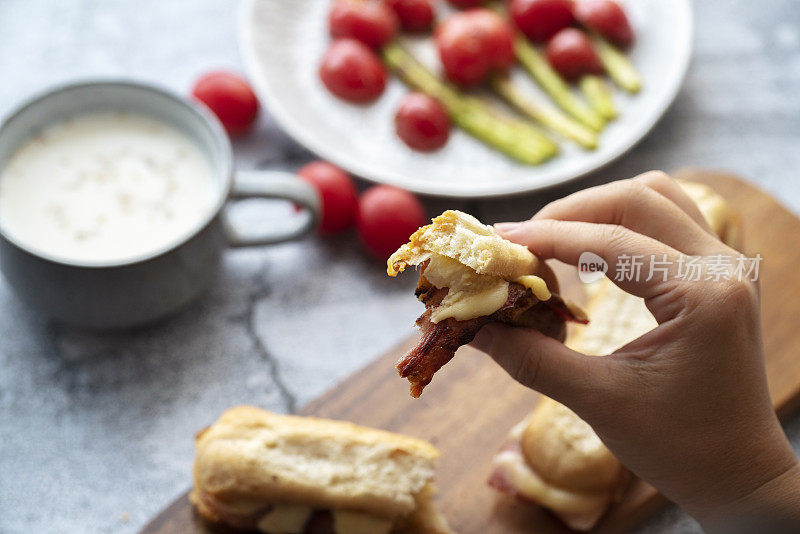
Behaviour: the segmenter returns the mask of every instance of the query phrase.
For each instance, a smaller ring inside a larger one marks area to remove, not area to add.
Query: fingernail
[[[522,224],[519,222],[504,222],[500,223],[496,223],[493,228],[499,233],[508,233],[513,231],[518,228]]]

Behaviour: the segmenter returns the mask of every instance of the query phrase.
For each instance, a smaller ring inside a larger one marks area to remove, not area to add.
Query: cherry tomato
[[[437,100],[423,93],[408,93],[402,100],[395,117],[396,130],[399,137],[411,148],[422,151],[431,151],[442,147],[448,141],[451,123],[445,110]]]
[[[360,41],[368,46],[375,48],[381,47],[393,38],[399,29],[399,21],[393,10],[382,3],[362,0],[337,0],[333,5],[329,14],[329,24],[330,34],[335,38],[352,38]]]
[[[552,67],[568,80],[573,81],[586,74],[602,74],[604,70],[601,62],[594,49],[592,42],[584,32],[575,28],[565,28],[552,37],[546,47],[546,56]]]
[[[397,16],[400,22],[402,29],[409,32],[421,32],[429,30],[432,26],[435,15],[429,0],[385,0],[385,4],[391,8]]]
[[[248,132],[254,123],[258,113],[259,107],[258,101],[252,89],[244,79],[233,73],[219,71],[206,74],[197,80],[192,90],[193,97],[202,102],[217,116],[228,133],[232,137],[240,136]]]
[[[574,19],[571,0],[510,0],[509,11],[511,18],[523,34],[533,41],[538,42],[543,42],[547,40],[559,31],[573,23]]]
[[[386,185],[379,185],[370,188],[361,195],[358,202],[358,211],[356,225],[362,241],[372,254],[381,259],[386,260],[396,250],[407,241],[411,234],[427,222],[427,217],[424,208],[414,195],[401,189]]]
[[[476,7],[484,3],[484,0],[448,0],[449,3],[456,7],[461,8],[467,8]]]
[[[448,18],[437,28],[435,40],[446,75],[451,81],[466,86],[474,85],[484,80],[490,72],[507,70],[514,58],[513,43],[513,34],[511,28],[498,14],[483,8],[475,8],[458,13]]]
[[[575,3],[574,10],[575,18],[586,27],[594,30],[621,47],[628,47],[633,43],[634,35],[628,19],[623,9],[615,2],[611,0],[582,0]]]
[[[341,98],[352,102],[361,103],[368,102],[380,96],[386,85],[386,70],[383,64],[373,51],[361,42],[351,39],[340,39],[333,42],[323,57],[319,71],[320,78],[331,93]]]
[[[322,234],[331,234],[340,232],[348,228],[355,220],[358,207],[356,187],[347,173],[338,167],[324,161],[315,161],[307,164],[297,171],[298,176],[315,187],[320,195],[322,206],[321,218],[318,230]]]
[[[515,59],[513,40],[513,31],[511,25],[498,14],[488,9],[473,9],[466,12],[471,16],[477,30],[483,34],[484,44],[488,51],[494,69],[505,71],[512,65]]]
[[[465,23],[463,19],[454,16],[449,18],[437,28],[435,40],[446,77],[450,80],[464,86],[474,85],[482,81],[490,70],[491,64],[489,56],[483,44],[483,39],[477,34],[471,31],[471,26]]]

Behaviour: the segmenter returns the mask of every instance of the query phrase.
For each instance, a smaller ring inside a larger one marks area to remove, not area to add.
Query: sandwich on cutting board
[[[228,409],[213,425],[197,434],[193,489],[189,497],[200,516],[210,523],[230,530],[273,534],[451,534],[446,521],[434,504],[434,465],[439,453],[432,445],[422,440],[344,422],[306,417],[280,415],[249,406]]]
[[[566,407],[547,397],[541,397],[532,413],[510,431],[507,444],[494,458],[494,470],[489,480],[490,485],[521,500],[548,508],[572,529],[584,531],[594,527],[614,500],[622,495],[630,478],[627,471],[605,446],[589,425]],[[656,327],[657,323],[641,299],[624,292],[605,277],[591,286],[587,312],[591,322],[571,333],[566,342],[570,348],[591,355],[607,355]],[[723,242],[736,249],[741,247],[741,227],[739,217],[721,196],[705,185],[680,181],[681,185],[698,206],[707,221]]]
[[[396,363],[399,374],[411,382],[411,396],[419,397],[425,386],[430,383],[435,372],[452,359],[457,349],[471,341],[482,327],[494,321],[537,329],[546,335],[563,341],[566,331],[566,321],[586,322],[584,314],[578,307],[561,299],[558,294],[558,283],[552,270],[525,247],[502,238],[489,226],[481,224],[475,217],[459,211],[448,210],[412,235],[409,242],[396,251],[387,261],[387,274],[395,276],[409,265],[417,266],[420,275],[415,294],[426,305],[426,310],[416,321],[422,332],[421,341]]]

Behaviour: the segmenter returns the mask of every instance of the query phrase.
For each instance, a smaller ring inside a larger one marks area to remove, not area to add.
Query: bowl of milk
[[[216,117],[204,108],[158,87],[132,82],[100,81],[63,86],[33,99],[9,116],[0,127],[0,268],[18,296],[56,321],[87,328],[127,328],[150,323],[177,311],[197,297],[210,284],[223,250],[229,246],[265,245],[302,237],[314,227],[319,213],[319,199],[312,188],[289,173],[263,172],[234,173],[230,143]],[[258,230],[238,228],[226,219],[225,205],[234,198],[280,198],[302,207],[294,216]]]

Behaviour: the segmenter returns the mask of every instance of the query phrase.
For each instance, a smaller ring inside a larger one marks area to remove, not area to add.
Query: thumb
[[[602,394],[601,389],[607,389],[613,376],[611,360],[607,358],[588,356],[568,348],[564,344],[533,329],[507,326],[499,323],[491,323],[479,331],[471,345],[492,357],[509,375],[522,384],[562,403],[576,411],[582,411],[583,406]]]

